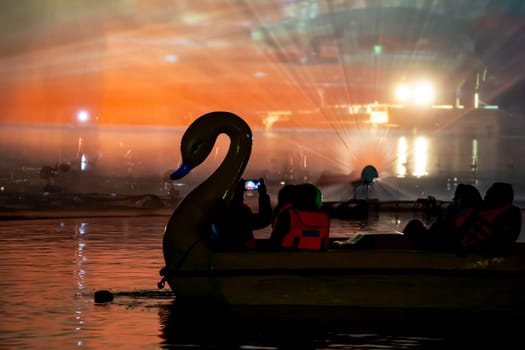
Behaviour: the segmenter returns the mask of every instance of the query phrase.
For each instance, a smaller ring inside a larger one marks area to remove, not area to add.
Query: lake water
[[[335,322],[320,325],[296,315],[283,313],[277,318],[262,317],[266,310],[242,309],[229,313],[227,319],[216,318],[213,310],[206,309],[179,311],[173,304],[174,296],[167,288],[160,290],[155,286],[160,278],[158,272],[163,265],[162,246],[163,228],[167,221],[167,216],[142,217],[80,218],[8,221],[0,221],[0,349],[118,349],[190,348],[217,345],[225,348],[260,349],[292,348],[297,349],[383,349],[448,348],[452,345],[478,343],[499,345],[510,342],[524,342],[524,339],[493,337],[473,333],[472,338],[442,334],[437,330],[428,334],[408,328],[402,329],[349,326]],[[385,213],[364,223],[334,220],[332,227],[335,234],[347,235],[360,230],[400,230],[410,217]],[[116,297],[112,303],[98,304],[94,303],[94,291],[108,288]]]

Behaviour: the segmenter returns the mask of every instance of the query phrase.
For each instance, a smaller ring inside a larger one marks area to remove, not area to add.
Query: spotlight
[[[88,121],[90,117],[89,112],[85,110],[79,110],[77,114],[77,120],[82,123],[84,123]]]
[[[413,103],[417,104],[418,105],[431,105],[434,99],[434,93],[433,89],[431,85],[427,83],[420,83],[416,85],[415,85],[412,91],[412,97]]]
[[[424,82],[420,82],[420,83],[408,85],[409,84],[402,84],[398,85],[395,91],[395,97],[397,101],[404,104],[408,104],[408,103],[421,106],[428,106],[433,104],[434,98],[434,90],[431,84]]]
[[[400,102],[405,103],[409,101],[411,96],[411,91],[409,87],[409,86],[402,84],[398,86],[395,93],[396,99]]]

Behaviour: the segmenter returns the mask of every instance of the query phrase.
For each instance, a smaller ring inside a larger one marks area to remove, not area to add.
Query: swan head
[[[170,175],[170,180],[176,180],[185,176],[194,168],[200,165],[209,155],[212,151],[216,140],[219,134],[224,133],[236,138],[242,143],[242,147],[235,147],[233,154],[237,157],[247,159],[238,166],[232,163],[231,167],[239,168],[239,174],[243,171],[251,150],[252,135],[249,127],[244,121],[234,114],[227,112],[211,112],[199,118],[193,122],[183,135],[180,148],[182,159],[182,163],[178,169]]]
[[[193,123],[187,130],[183,136],[180,147],[182,158],[182,163],[178,169],[170,175],[170,180],[176,180],[185,176],[194,168],[201,164],[206,159],[213,149],[216,137],[216,130],[209,125],[209,120],[201,118]]]

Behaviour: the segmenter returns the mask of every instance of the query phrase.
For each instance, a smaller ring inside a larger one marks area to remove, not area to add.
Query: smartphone
[[[261,182],[259,181],[261,180],[251,179],[247,179],[249,180],[245,180],[244,187],[245,190],[257,190]]]

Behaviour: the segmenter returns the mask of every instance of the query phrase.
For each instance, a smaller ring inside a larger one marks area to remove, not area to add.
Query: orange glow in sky
[[[318,112],[317,124],[329,124],[334,121],[320,111],[329,106],[384,102],[394,93],[390,82],[416,75],[434,79],[440,83],[454,80],[450,90],[454,92],[459,82],[472,72],[457,71],[466,65],[471,70],[493,63],[479,61],[496,46],[509,44],[519,35],[521,27],[500,14],[513,8],[486,9],[484,4],[467,6],[456,0],[436,9],[434,1],[420,2],[416,7],[400,10],[392,5],[380,10],[393,12],[394,28],[386,18],[380,25],[384,32],[375,33],[363,23],[357,23],[352,16],[364,9],[374,11],[375,1],[244,1],[222,0],[135,1],[123,0],[84,3],[47,0],[3,1],[0,29],[6,34],[0,41],[0,71],[2,75],[0,86],[0,122],[73,123],[76,111],[81,108],[88,110],[100,125],[185,125],[199,115],[214,110],[227,110],[240,114],[253,126],[264,126],[264,118],[273,111]],[[445,32],[451,25],[441,24],[442,32],[422,33],[408,41],[403,23],[405,13],[416,11],[412,18],[424,28],[433,28],[432,16],[451,10],[458,22],[469,20],[464,26],[478,25],[477,29],[508,26],[506,39],[483,36],[485,48],[476,46],[474,35]],[[290,126],[309,126],[312,121],[293,116]],[[353,26],[362,26],[359,32],[339,25],[352,20]],[[335,14],[349,17],[340,23]],[[490,75],[497,69],[488,68]],[[497,81],[489,76],[486,81]]]

